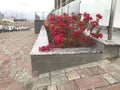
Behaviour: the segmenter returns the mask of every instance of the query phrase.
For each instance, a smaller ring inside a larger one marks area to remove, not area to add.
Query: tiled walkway
[[[35,35],[33,30],[28,30],[30,31],[26,31],[10,32],[0,33],[0,90],[22,90],[21,88],[23,87],[24,83],[24,82],[28,81],[31,77],[31,65],[30,56],[29,54],[37,37],[37,35]]]
[[[120,90],[120,58],[115,58],[113,59],[116,61],[112,62],[107,59],[103,60],[98,61],[100,62],[95,62],[82,65],[72,67],[59,70],[50,72],[44,74],[40,74],[38,78],[35,79],[28,83],[28,86],[32,86],[33,84],[32,90]],[[30,88],[26,86],[27,89],[30,90],[31,90]]]
[[[33,30],[28,30],[30,31],[10,32],[4,33],[0,33],[0,90],[120,90],[120,58],[114,58],[113,60],[109,61],[108,59],[102,60],[98,62],[95,62],[87,64],[76,66],[55,71],[49,72],[44,74],[40,74],[39,77],[32,77],[31,72],[31,65],[30,56],[29,54],[35,41],[37,37],[37,35],[35,35]]]

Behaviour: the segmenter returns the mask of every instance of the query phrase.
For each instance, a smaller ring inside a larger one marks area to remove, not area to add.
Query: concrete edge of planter
[[[50,44],[49,43],[48,40],[47,33],[44,26],[42,26],[39,34],[36,41],[35,42],[35,43],[30,53],[30,55],[35,55],[40,54],[39,49],[39,47],[46,45]]]
[[[92,38],[96,41],[102,43],[105,45],[120,45],[120,43],[110,40],[106,40],[102,39]]]

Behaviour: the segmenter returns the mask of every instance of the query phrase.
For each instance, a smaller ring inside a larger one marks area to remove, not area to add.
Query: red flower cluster
[[[96,21],[91,21],[91,25],[94,27],[98,26],[98,22]]]
[[[101,14],[97,14],[96,16],[98,19],[102,19],[102,15]]]
[[[57,35],[53,38],[52,43],[57,47],[61,47],[63,44],[65,40],[65,39],[63,34],[59,34]]]
[[[95,34],[97,33],[92,32],[94,33],[91,33],[92,36],[98,38],[102,38],[103,36],[103,34],[101,33]]]
[[[62,48],[75,47],[79,47],[84,45],[87,46],[91,44],[92,43],[94,42],[91,41],[91,37],[102,38],[103,36],[101,32],[100,32],[101,30],[99,26],[99,19],[102,19],[102,16],[99,14],[96,15],[96,20],[92,20],[94,19],[90,16],[90,14],[85,12],[84,14],[78,13],[77,15],[74,13],[73,13],[70,15],[69,15],[65,13],[61,15],[58,15],[52,14],[47,18],[45,22],[45,26],[46,26],[49,32],[49,37],[50,35],[51,39],[50,43],[51,45],[44,46],[39,48],[39,51],[44,51],[48,50],[47,51],[51,49],[51,46],[55,48]]]
[[[52,46],[50,45],[45,46],[39,47],[39,51],[50,51],[48,50],[52,49]]]

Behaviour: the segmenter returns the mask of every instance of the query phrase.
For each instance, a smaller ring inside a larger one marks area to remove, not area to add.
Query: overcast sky
[[[25,11],[39,11],[43,12],[43,11],[47,12],[54,8],[54,0],[0,0],[0,9],[3,10],[10,10]]]
[[[27,13],[31,13],[36,11],[43,12],[50,12],[53,8],[54,10],[54,0],[0,0],[0,11],[13,11]]]

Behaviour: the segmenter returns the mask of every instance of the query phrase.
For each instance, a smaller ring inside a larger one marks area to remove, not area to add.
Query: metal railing
[[[66,2],[62,3],[63,4],[54,9],[55,10],[59,9],[69,3],[73,1],[64,1]],[[74,1],[76,0],[72,0]]]
[[[73,12],[75,13],[76,12],[76,13],[80,12],[83,13],[83,11],[88,12],[90,12],[88,11],[91,10],[90,13],[93,15],[94,15],[92,10],[94,10],[95,9],[97,8],[92,9],[93,7],[94,7],[93,5],[91,9],[90,9],[89,8],[89,6],[85,6],[84,1],[84,0],[83,1],[81,0],[75,0],[73,1],[65,1],[64,4],[63,2],[61,6],[59,6],[50,12],[36,12],[35,15],[35,19],[45,20],[50,14],[50,13],[59,14],[57,15],[64,13],[64,12],[70,14]],[[108,10],[108,7],[107,10],[106,7],[103,13],[104,15],[103,14],[103,19],[101,23],[102,26],[104,26],[108,27],[108,40],[112,40],[112,36],[113,24],[115,13],[116,1],[118,0],[110,0],[109,2],[109,0],[107,1],[111,4]],[[99,12],[99,10],[97,10],[94,12],[98,11],[100,14],[102,12]],[[106,15],[108,19],[106,21]],[[89,10],[88,10],[85,9],[88,8]],[[80,2],[82,1],[82,3]],[[76,9],[77,11],[75,11]],[[105,11],[106,9],[107,11]],[[110,15],[109,13],[110,11]],[[89,2],[88,3],[89,5]]]
[[[80,7],[81,0],[77,0],[80,2],[76,3],[76,0],[72,0],[74,1],[66,1],[63,3],[61,3],[63,4],[59,6],[53,10],[53,13],[58,14],[58,15],[64,13],[64,12],[68,14],[71,14],[72,13],[71,9],[72,10],[73,7],[74,9],[77,5],[78,8],[75,9],[79,9],[77,12],[80,12]],[[70,3],[75,3],[74,6]],[[74,13],[74,10],[73,11]]]
[[[113,26],[115,25],[113,25],[115,13],[116,5],[117,0],[109,0],[105,1],[105,2],[109,2],[106,4],[110,3],[109,4],[107,8],[99,7],[98,3],[94,3],[93,6],[91,6],[90,5],[89,3],[90,1],[83,0],[84,1],[81,0],[75,0],[71,2],[69,1],[64,2],[60,7],[59,5],[56,9],[55,7],[54,13],[59,15],[60,14],[64,13],[64,12],[70,14],[72,11],[71,9],[74,9],[74,13],[75,13],[75,9],[78,9],[77,14],[79,12],[83,13],[83,11],[86,12],[90,13],[92,16],[95,16],[95,13],[98,13],[96,12],[101,13],[103,14],[103,18],[101,22],[100,23],[101,27],[102,26],[108,27],[108,40],[112,40],[112,34]],[[77,5],[72,5],[70,4],[77,1],[80,1],[75,4]],[[97,9],[96,7],[95,9],[94,4],[95,6],[98,5]],[[73,7],[75,6],[79,6],[77,8]],[[65,6],[67,10],[66,11],[66,12],[65,11],[65,7],[64,9]],[[97,1],[93,0],[93,2],[95,2]],[[102,1],[100,2],[104,2],[104,1]],[[86,6],[85,3],[84,2],[86,2]],[[90,8],[89,10],[89,5],[90,7]],[[82,5],[81,2],[82,1]],[[102,11],[99,11],[100,10]]]

